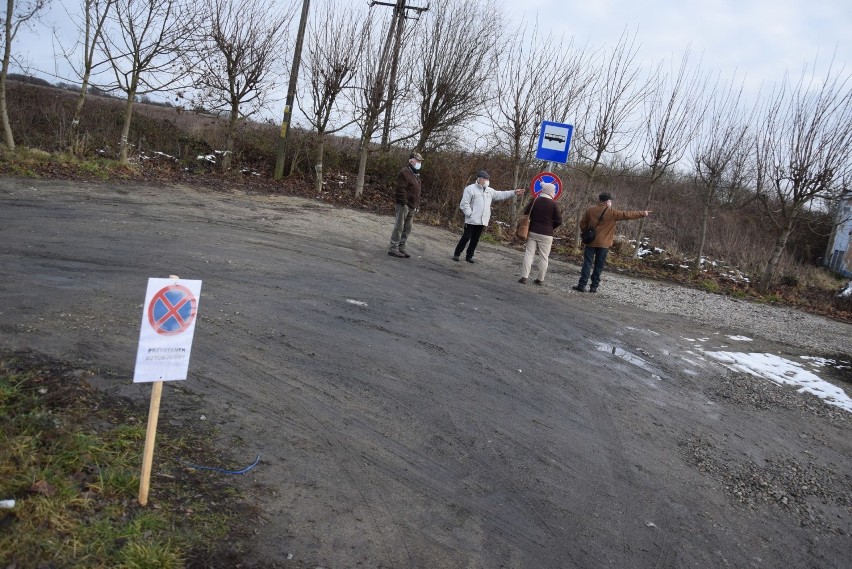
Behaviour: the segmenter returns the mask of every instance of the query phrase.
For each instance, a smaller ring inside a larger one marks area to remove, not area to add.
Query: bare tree
[[[197,93],[196,104],[211,111],[227,112],[228,122],[222,169],[229,169],[231,165],[236,129],[239,122],[261,110],[266,102],[266,97],[276,87],[276,64],[282,56],[287,38],[287,32],[292,15],[292,3],[282,9],[276,0],[203,0],[199,26],[185,55],[185,66],[190,70]]]
[[[586,178],[586,188],[582,195],[588,197],[605,154],[615,155],[629,148],[639,130],[634,127],[637,108],[646,96],[653,77],[643,78],[641,69],[635,60],[639,49],[635,35],[625,31],[613,47],[604,51],[601,63],[596,71],[582,115],[576,147],[578,167]],[[579,200],[576,212],[576,226],[578,226],[583,209],[583,201]],[[578,246],[580,242],[578,233],[575,241]]]
[[[708,221],[717,193],[727,177],[731,175],[731,167],[745,143],[748,130],[748,122],[744,116],[741,104],[742,86],[736,87],[733,80],[720,88],[715,88],[708,94],[709,100],[701,130],[695,140],[693,146],[693,169],[704,190],[704,199],[698,249],[694,265],[696,271],[701,268],[705,245]]]
[[[70,141],[73,149],[82,111],[88,90],[91,76],[97,65],[95,61],[98,45],[115,0],[83,0],[82,6],[83,10],[82,21],[76,21],[76,16],[68,16],[75,20],[82,37],[78,41],[77,45],[82,49],[82,56],[79,62],[71,55],[77,51],[65,52],[64,56],[69,62],[81,81],[80,91],[78,95],[71,124],[71,134]]]
[[[50,0],[7,0],[6,13],[3,19],[4,39],[4,48],[2,66],[0,70],[0,119],[3,125],[5,143],[8,148],[14,150],[15,144],[8,113],[6,94],[6,82],[11,61],[13,41],[21,26],[29,24],[33,19],[37,18],[40,11],[47,6]]]
[[[759,195],[767,216],[777,231],[773,250],[758,283],[762,291],[767,290],[790,235],[801,215],[814,201],[834,199],[848,182],[852,173],[852,75],[841,68],[836,73],[833,60],[822,79],[815,77],[815,69],[805,65],[796,84],[791,86],[787,77],[776,93],[774,103],[768,106],[761,125],[770,135],[763,140],[764,144],[758,149],[765,174]]]
[[[690,143],[698,131],[699,119],[702,113],[701,98],[702,87],[698,67],[689,69],[689,50],[681,58],[679,67],[673,74],[658,72],[654,75],[655,81],[645,101],[644,139],[641,154],[647,168],[648,188],[644,210],[650,210],[655,186],[661,177],[682,159]],[[637,234],[637,244],[643,240],[646,218],[641,218],[639,224]],[[634,257],[638,256],[639,250],[638,244],[634,252]]]
[[[316,191],[321,193],[323,180],[323,156],[326,135],[343,130],[355,120],[343,121],[344,112],[341,108],[341,95],[351,87],[362,55],[369,26],[368,14],[355,12],[337,2],[329,2],[323,11],[318,13],[311,24],[311,31],[306,49],[306,81],[310,95],[310,109],[301,108],[308,121],[317,132],[318,140],[316,155]]]
[[[511,37],[530,37],[530,42],[513,42],[498,48],[500,55],[493,86],[493,103],[488,106],[488,116],[498,147],[508,154],[513,164],[513,176],[512,187],[519,187],[521,175],[533,161],[540,125],[544,120],[565,121],[574,112],[587,85],[588,59],[585,49],[576,48],[572,40],[559,51],[554,50],[552,46],[565,44],[564,39],[545,38],[536,25],[529,35],[526,24],[521,24]]]
[[[193,24],[190,10],[178,0],[116,0],[110,19],[113,25],[101,35],[100,44],[110,63],[115,80],[104,88],[113,91],[122,91],[126,96],[126,106],[120,141],[120,161],[128,162],[128,141],[134,102],[137,96],[168,89],[184,78],[177,74],[178,55],[187,41]]]
[[[503,25],[499,11],[493,0],[438,0],[432,3],[432,9],[423,32],[417,36],[416,52],[420,58],[415,81],[419,111],[420,134],[415,146],[420,149],[437,149],[451,142],[450,133],[478,113],[490,94],[486,88],[496,63],[496,49]]]
[[[396,8],[388,28],[385,39],[380,44],[375,25],[369,26],[366,36],[365,46],[356,77],[357,86],[352,101],[355,111],[357,123],[361,132],[359,150],[358,171],[356,181],[355,196],[361,196],[363,192],[367,161],[370,151],[370,143],[378,128],[378,120],[387,107],[387,100],[385,96],[391,62],[391,57],[397,26],[401,26],[403,18],[397,16],[396,11],[400,8]]]

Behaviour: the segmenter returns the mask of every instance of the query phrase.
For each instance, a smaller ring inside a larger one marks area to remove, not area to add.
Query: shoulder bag
[[[520,239],[527,239],[529,231],[530,218],[537,196],[533,201],[528,214],[522,215],[518,221],[515,234]]]

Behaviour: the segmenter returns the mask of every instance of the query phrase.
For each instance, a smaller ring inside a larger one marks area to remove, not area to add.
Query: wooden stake
[[[163,381],[153,382],[152,393],[150,403],[148,420],[144,450],[143,461],[138,501],[141,506],[147,505],[155,441],[161,397],[163,386]]]

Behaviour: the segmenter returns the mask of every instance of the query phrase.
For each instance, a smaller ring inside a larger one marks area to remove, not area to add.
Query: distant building
[[[834,231],[830,239],[830,244],[827,251],[826,262],[827,268],[845,277],[852,277],[852,194],[846,194],[841,200]]]

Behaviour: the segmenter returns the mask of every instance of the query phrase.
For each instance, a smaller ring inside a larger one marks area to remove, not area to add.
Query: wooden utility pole
[[[385,114],[381,145],[383,149],[388,149],[394,99],[396,95],[396,83],[402,39],[404,31],[404,24],[406,19],[416,19],[422,13],[429,10],[429,4],[425,7],[409,6],[406,0],[398,0],[394,3],[373,1],[370,5],[384,5],[394,7],[394,12],[391,27],[395,32],[387,89],[387,98],[384,110]],[[408,11],[416,12],[417,16],[408,16]]]
[[[298,74],[301,60],[301,54],[304,38],[307,18],[309,10],[310,0],[303,0],[303,3],[291,70],[283,119],[279,138],[274,171],[274,179],[281,179],[283,175],[287,136],[289,130],[297,85]]]
[[[388,29],[388,33],[381,51],[380,57],[376,67],[375,80],[369,89],[362,127],[362,134],[359,151],[358,174],[356,180],[355,196],[361,196],[363,191],[370,141],[378,126],[378,121],[382,112],[387,114],[389,100],[385,97],[387,82],[389,78],[389,61],[391,49],[395,36],[402,34],[396,34],[398,28],[401,28],[407,10],[422,12],[428,10],[428,7],[417,7],[407,6],[407,0],[397,0],[392,3],[375,1],[371,1],[371,7],[375,5],[394,6],[394,16]]]

